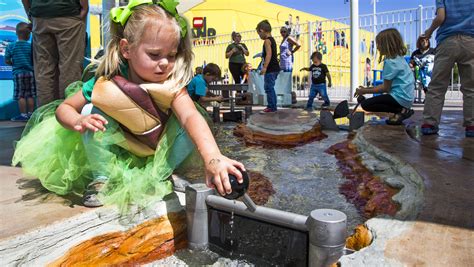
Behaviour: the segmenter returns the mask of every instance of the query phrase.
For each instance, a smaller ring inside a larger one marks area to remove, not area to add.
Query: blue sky
[[[344,4],[345,0],[269,0],[269,2],[300,10],[317,15],[327,18],[333,18],[346,17],[350,16],[350,3]],[[401,9],[415,8],[420,5],[427,6],[435,6],[435,0],[379,0],[377,3],[377,11],[380,12]],[[370,0],[359,0],[359,14],[371,14],[373,7]]]

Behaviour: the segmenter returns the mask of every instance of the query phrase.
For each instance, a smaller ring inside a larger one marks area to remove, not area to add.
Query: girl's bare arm
[[[359,87],[356,91],[356,96],[367,94],[380,93],[386,93],[390,92],[392,83],[392,80],[384,80],[383,84],[379,85],[375,87]]]
[[[105,126],[108,122],[104,117],[98,114],[94,114],[83,116],[80,113],[83,107],[87,104],[87,100],[86,100],[83,95],[81,90],[71,97],[67,98],[62,104],[61,103],[55,112],[56,118],[61,125],[66,128],[74,131],[78,131],[82,133],[88,129],[94,132],[100,130],[105,132]]]
[[[245,168],[243,164],[234,160],[232,160],[222,155],[217,145],[209,127],[203,117],[196,109],[185,88],[182,88],[172,103],[172,108],[178,119],[181,123],[196,146],[198,151],[202,158],[203,158],[206,170],[206,184],[210,187],[216,187],[220,194],[224,195],[231,192],[231,187],[228,178],[228,173],[234,174],[237,178],[239,182],[242,182],[242,176],[238,168],[245,171]]]

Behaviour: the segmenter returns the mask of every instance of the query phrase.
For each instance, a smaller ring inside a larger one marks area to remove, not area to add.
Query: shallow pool
[[[363,221],[357,210],[352,204],[348,203],[343,195],[339,194],[339,186],[346,180],[339,171],[335,157],[324,152],[327,148],[336,143],[346,140],[348,132],[326,132],[328,138],[310,143],[299,147],[282,149],[276,149],[257,147],[245,147],[240,140],[231,134],[235,124],[222,124],[217,137],[217,141],[223,153],[228,156],[244,163],[247,169],[261,173],[270,179],[276,192],[265,206],[292,212],[308,216],[313,209],[328,208],[343,211],[348,217],[348,228],[352,229]]]
[[[261,173],[271,181],[276,192],[264,206],[305,215],[309,215],[312,210],[323,208],[336,209],[346,213],[348,221],[348,234],[351,234],[355,226],[364,222],[355,206],[347,202],[344,196],[339,193],[339,187],[345,180],[338,168],[335,157],[324,152],[332,145],[346,140],[348,133],[344,131],[336,132],[326,132],[328,138],[298,147],[281,149],[265,148],[258,146],[246,147],[241,140],[233,135],[233,130],[236,125],[235,123],[223,123],[217,126],[216,139],[223,154],[244,163],[247,169],[253,171]],[[192,262],[196,264],[209,264],[213,262],[219,266],[244,266],[250,263],[244,260],[235,260],[229,265],[227,260],[209,252],[196,254],[187,250],[176,253],[173,257],[157,262],[158,265],[168,263],[175,264],[181,261],[181,264],[189,264],[190,258],[196,258],[197,262]],[[181,174],[195,181],[203,181],[203,170],[193,170]]]

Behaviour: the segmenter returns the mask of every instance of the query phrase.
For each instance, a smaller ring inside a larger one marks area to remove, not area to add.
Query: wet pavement
[[[439,126],[440,130],[437,135],[426,136],[422,136],[420,128],[422,117],[421,112],[417,112],[413,119],[412,118],[408,124],[407,129],[408,134],[415,140],[418,141],[421,146],[443,152],[472,161],[474,161],[474,142],[473,138],[465,138],[465,129],[462,125],[462,112],[457,110],[455,111],[444,111],[442,122]]]

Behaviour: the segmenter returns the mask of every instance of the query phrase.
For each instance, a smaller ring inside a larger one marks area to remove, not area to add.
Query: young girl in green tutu
[[[197,150],[204,161],[207,186],[216,187],[221,195],[231,193],[228,177],[229,172],[242,181],[240,170],[245,170],[243,164],[222,155],[203,116],[203,111],[194,105],[185,87],[193,75],[191,62],[193,57],[187,23],[176,11],[177,2],[173,0],[132,0],[127,6],[111,9],[111,39],[107,47],[105,55],[97,67],[94,78],[84,83],[80,81],[71,84],[67,91],[70,96],[63,102],[52,103],[39,109],[28,124],[21,140],[17,143],[12,165],[21,163],[24,173],[38,177],[45,188],[63,196],[71,192],[82,193],[84,205],[93,207],[108,203],[123,207],[131,203],[144,206],[159,199],[173,191],[169,177],[175,169],[192,156],[193,151]]]

